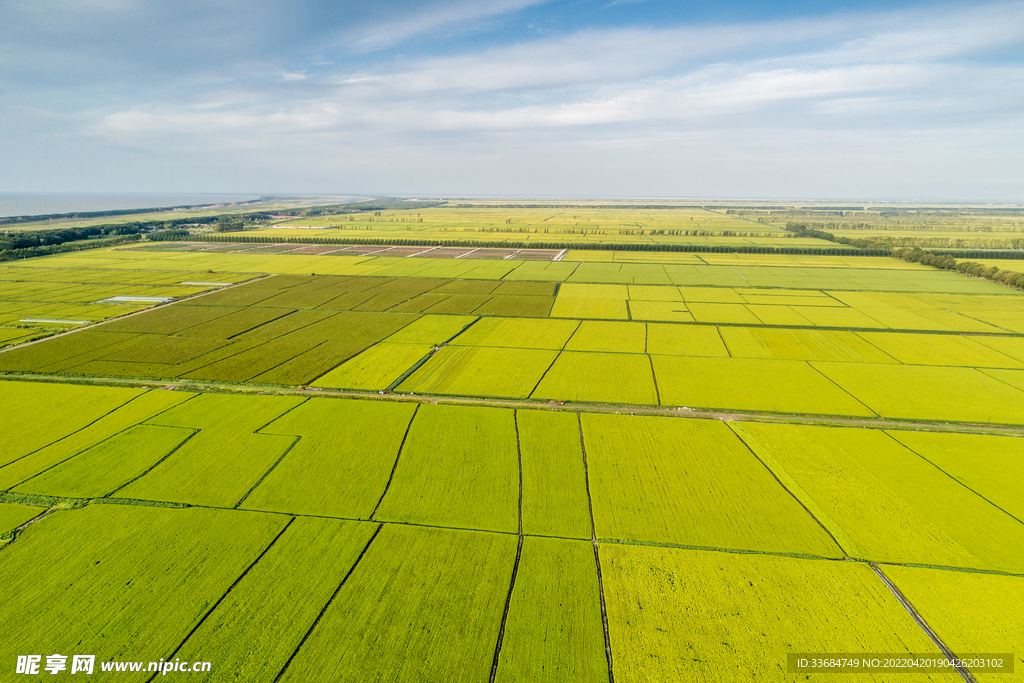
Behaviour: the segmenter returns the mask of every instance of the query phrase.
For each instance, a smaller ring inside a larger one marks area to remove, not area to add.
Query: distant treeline
[[[189,238],[190,232],[185,229],[172,229],[155,232],[146,236],[149,241],[175,241]]]
[[[141,234],[128,234],[105,238],[91,239],[80,241],[72,241],[44,246],[34,246],[17,249],[6,249],[0,250],[0,261],[8,261],[82,250],[114,246],[140,240]]]
[[[113,236],[136,235],[146,232],[175,227],[187,221],[198,220],[194,219],[181,219],[163,222],[133,222],[82,227],[32,231],[10,231],[0,232],[0,251],[29,249],[54,246],[66,243]]]
[[[389,210],[410,210],[428,208],[437,206],[447,203],[443,201],[411,200],[405,200],[385,197],[361,202],[328,205],[299,209],[289,209],[289,212],[299,217],[309,217]]]
[[[629,210],[672,209],[705,209],[705,207],[697,205],[651,204],[542,204],[535,203],[499,204],[482,204],[460,203],[448,208],[465,209],[486,209],[490,208],[499,209],[606,209]]]
[[[945,255],[957,258],[977,258],[1007,260],[1024,260],[1024,249],[1010,250],[986,250],[982,249],[966,250],[957,250],[929,249],[929,253],[940,255]]]
[[[892,252],[893,256],[909,262],[915,262],[941,269],[952,270],[971,276],[1020,289],[1024,287],[1024,273],[1012,271],[1005,271],[995,266],[986,266],[979,263],[968,261],[958,262],[953,256],[924,251],[918,248],[898,249]]]
[[[202,208],[216,205],[217,203],[209,204],[192,204],[167,207],[156,207],[136,209],[125,209],[94,211],[86,211],[50,214],[14,216],[10,217],[0,217],[0,225],[24,223],[31,223],[52,220],[67,220],[99,218],[127,215],[159,212],[175,210]],[[246,201],[232,203],[238,205],[244,205],[263,201],[261,198]]]
[[[138,234],[145,229],[143,225],[136,223],[123,224],[104,226],[97,226],[28,232],[14,232],[8,231],[0,233],[0,251],[17,250],[56,246],[64,243],[85,240],[99,237]]]
[[[29,249],[50,247],[66,243],[114,236],[147,234],[152,239],[160,239],[161,231],[173,231],[178,235],[187,235],[188,231],[179,227],[185,225],[214,225],[217,231],[228,232],[254,226],[257,222],[266,221],[270,216],[266,213],[252,213],[243,215],[229,215],[217,214],[205,216],[182,217],[163,221],[139,221],[96,225],[85,227],[73,227],[48,230],[21,231],[11,230],[0,232],[0,251]]]
[[[788,237],[801,238],[814,238],[850,246],[861,250],[882,251],[888,256],[890,249],[889,245],[870,239],[852,239],[841,236],[837,236],[832,233],[812,228],[803,223],[787,222],[786,229],[791,233]]]
[[[272,244],[280,243],[288,244],[359,245],[518,249],[536,249],[559,250],[563,249],[708,253],[802,254],[817,255],[888,256],[889,250],[862,250],[818,247],[781,247],[738,245],[703,245],[563,242],[535,242],[507,241],[483,242],[476,240],[434,240],[399,238],[343,238],[321,237],[279,237],[237,234],[204,234],[167,239],[171,240],[237,243]]]

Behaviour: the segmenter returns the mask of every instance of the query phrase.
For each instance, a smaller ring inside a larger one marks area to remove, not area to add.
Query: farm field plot
[[[849,563],[610,544],[600,545],[616,681],[641,683],[647,681],[710,681],[803,680],[806,675],[786,674],[787,653],[940,653],[887,588],[866,565]],[[915,674],[860,674],[858,680],[892,681],[961,680],[957,674]]]
[[[651,356],[663,404],[693,407],[829,415],[874,416],[870,407],[845,391],[841,382],[834,383],[805,362],[785,360],[730,358],[704,358],[673,356]],[[837,367],[854,367],[853,375],[862,368],[897,367],[854,364],[833,364]]]
[[[484,315],[495,315],[529,317],[549,316],[554,301],[552,297],[546,296],[494,296],[473,310],[473,314]]]
[[[493,408],[424,405],[418,410],[395,468],[392,482],[373,518],[377,520],[516,533],[518,527],[519,469],[513,411]]]
[[[1014,424],[1024,424],[1024,393],[978,370],[971,368],[812,362],[815,368],[881,417]]]
[[[967,337],[971,340],[995,350],[1018,361],[1024,361],[1024,337],[994,336],[982,336],[979,335]]]
[[[808,320],[814,325],[820,327],[851,328],[873,328],[882,329],[888,326],[877,321],[860,310],[832,307],[800,306],[791,309]],[[895,324],[903,324],[901,320]]]
[[[297,441],[297,437],[256,433],[261,427],[302,403],[304,399],[289,397],[239,396],[206,394],[166,412],[149,423],[163,426],[196,429],[200,432],[143,475],[112,494],[119,498],[167,501],[219,507],[232,507],[238,504],[272,467]]]
[[[192,394],[181,392],[146,391],[119,406],[80,429],[69,434],[54,430],[51,441],[0,466],[0,489],[8,489],[97,445],[107,439],[191,398]],[[82,393],[67,409],[69,413],[81,410],[95,401],[100,402],[108,389],[97,387],[81,387],[93,390]],[[5,390],[14,383],[2,383],[0,389]]]
[[[629,300],[636,302],[646,301],[647,302],[682,302],[683,298],[678,288],[674,287],[650,286],[636,285],[627,287],[628,296]]]
[[[722,303],[705,303],[687,302],[687,307],[696,322],[705,323],[709,322],[760,325],[761,321],[750,309],[743,305]]]
[[[44,384],[40,383],[1,381],[0,386],[0,408],[8,425],[19,425],[18,429],[4,429],[0,435],[0,466],[5,466],[78,431],[144,394],[145,390]]]
[[[105,332],[88,329],[76,333],[13,349],[0,354],[0,371],[18,372],[23,371],[56,371],[118,350],[126,344],[132,344],[134,335],[129,333]]]
[[[516,413],[516,423],[522,462],[523,485],[522,520],[524,533],[530,535],[585,539],[591,538],[591,523],[580,430],[577,417],[570,413],[558,413],[519,409]]]
[[[737,433],[821,522],[850,556],[873,561],[969,568],[1024,573],[1024,525],[881,431],[849,428],[751,423],[734,423]]]
[[[751,287],[781,287],[797,289],[812,289],[957,294],[1005,294],[1014,292],[988,282],[964,277],[954,272],[931,269],[915,270],[874,270],[862,268],[803,268],[735,266]]]
[[[750,304],[745,307],[752,314],[764,325],[797,326],[809,327],[814,326],[810,319],[800,313],[800,307],[780,305],[762,305]]]
[[[735,288],[727,287],[715,287],[685,286],[677,288],[686,304],[698,303],[743,304],[747,303]]]
[[[436,353],[397,387],[397,392],[411,392],[425,394],[448,394],[474,396],[487,396],[528,397],[554,361],[558,353],[552,350],[537,349],[447,346]]]
[[[566,681],[603,681],[609,679],[598,591],[598,578],[593,549],[589,542],[528,537],[524,539],[521,563],[516,575],[495,681],[533,681],[559,683]]]
[[[303,638],[372,537],[377,526],[371,524],[304,517],[295,519],[256,565],[232,589],[196,631],[189,636],[174,656],[186,661],[214,661],[218,670],[205,674],[191,674],[198,680],[273,680],[284,668],[292,654],[298,649]]]
[[[336,399],[311,399],[263,428],[260,433],[299,437],[295,445],[252,491],[242,504],[243,508],[314,515],[361,519],[368,519],[383,496],[407,429],[417,408],[412,405]]]
[[[993,326],[1020,334],[1024,334],[1024,313],[1002,312],[979,312],[971,314],[971,317],[989,324]]]
[[[1020,437],[974,434],[948,434],[914,431],[887,431],[891,437],[936,466],[952,477],[1019,520],[1024,519],[1024,491],[1021,482],[1024,482],[1024,441]]]
[[[133,319],[130,332],[88,330],[0,354],[0,370],[148,377],[169,377],[277,384],[304,384],[322,375],[363,350],[401,330],[418,319],[419,315],[348,311],[314,311],[310,310],[188,306],[176,311],[174,306],[147,312]],[[442,325],[425,325],[414,335],[429,338],[443,334],[451,338],[472,321],[448,317]],[[208,311],[227,311],[211,318]],[[171,328],[173,335],[161,334]]]
[[[987,346],[983,343],[979,344],[969,337],[949,335],[934,335],[898,333],[878,333],[860,332],[860,336],[892,357],[905,364],[921,365],[1003,368],[1024,368],[1024,363]]]
[[[693,322],[694,318],[684,303],[672,301],[635,301],[631,300],[627,303],[630,320],[645,320],[679,322]]]
[[[439,345],[451,340],[475,323],[479,319],[471,316],[453,316],[425,315],[415,319],[398,331],[389,336],[385,340],[391,343],[410,343],[414,344]]]
[[[516,553],[516,537],[509,535],[385,524],[280,679],[287,683],[313,680],[348,681],[365,678],[369,671],[380,681],[421,681],[488,680]]]
[[[627,354],[576,352],[567,351],[560,354],[531,395],[535,398],[559,400],[657,405],[658,399],[649,358],[642,354]]]
[[[5,503],[0,503],[0,535],[9,532],[24,523],[36,517],[45,511],[46,508],[21,504]]]
[[[629,318],[629,313],[625,299],[604,299],[593,297],[574,297],[559,295],[556,299],[551,311],[551,316],[555,318],[602,319],[618,319],[625,320]]]
[[[80,498],[105,497],[145,473],[158,462],[166,457],[197,432],[184,428],[138,425],[124,431],[29,479],[12,489],[16,492]]]
[[[85,269],[16,268],[3,264],[0,268],[0,347],[29,338],[41,337],[145,309],[160,300],[184,297],[215,289],[240,280],[238,275],[221,278],[214,284],[185,284],[178,275]],[[116,297],[154,298],[153,302],[125,300]]]
[[[711,326],[688,326],[648,323],[647,328],[647,353],[654,355],[669,355],[726,357],[730,355],[729,350],[725,345],[717,327]]]
[[[245,309],[238,307],[220,307],[198,306],[185,302],[170,306],[164,306],[152,309],[143,316],[134,316],[110,322],[103,326],[103,331],[112,332],[143,333],[157,335],[175,335],[182,331]]]
[[[978,681],[1024,681],[1024,624],[1018,608],[1024,598],[1024,578],[982,574],[964,574],[933,569],[886,566],[883,571],[915,606],[931,627],[941,634],[944,641],[955,653],[1014,653],[1014,674],[973,673]]]
[[[572,351],[584,351],[639,354],[646,352],[647,326],[642,323],[610,322],[588,321],[584,320],[566,344],[565,349]]]
[[[596,531],[598,539],[676,544],[684,546],[784,553],[840,558],[842,553],[829,536],[734,435],[720,422],[651,417],[612,416],[584,414],[581,419],[589,467]]]
[[[515,348],[562,349],[581,323],[574,321],[550,319],[529,319],[483,318],[450,342],[454,345],[465,346],[485,346]]]
[[[283,516],[211,510],[89,504],[85,509],[58,512],[24,530],[20,538],[0,552],[0,576],[7,596],[0,607],[0,638],[5,662],[14,662],[16,654],[30,652],[95,654],[98,662],[111,659],[156,661],[171,654],[214,603],[276,537],[289,521]],[[99,675],[100,680],[124,678],[124,674]]]
[[[766,328],[721,327],[719,331],[732,358],[766,358],[809,361],[814,360],[871,363],[894,363],[898,361],[856,333],[830,330],[797,330]]]
[[[431,352],[434,347],[424,344],[395,343],[381,342],[361,353],[313,381],[311,386],[345,388],[372,391],[381,391],[386,389],[403,376],[403,374]]]
[[[996,378],[1005,384],[1019,389],[1024,391],[1024,371],[1012,369],[994,369],[982,368],[980,371],[989,376]]]

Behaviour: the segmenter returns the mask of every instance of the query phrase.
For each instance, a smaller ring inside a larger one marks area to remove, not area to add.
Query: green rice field
[[[873,671],[857,677],[874,681],[1024,681],[1024,298],[1020,290],[892,258],[872,256],[638,251],[639,244],[796,245],[781,226],[721,210],[515,209],[478,207],[382,215],[326,216],[316,236],[468,240],[474,253],[374,253],[385,246],[154,242],[0,263],[0,493],[0,681],[27,655],[39,655],[41,676],[50,655],[94,655],[97,680],[162,680],[149,662],[209,662],[209,670],[174,674],[197,681],[636,682],[853,680],[846,674],[789,671],[790,654],[1008,654],[1016,670]],[[498,239],[551,242],[556,234],[575,245],[543,257],[500,247]],[[273,238],[312,233],[283,219],[251,233]]]

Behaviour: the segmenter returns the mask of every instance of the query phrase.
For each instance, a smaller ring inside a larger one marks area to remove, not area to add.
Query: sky
[[[710,0],[376,0],[4,0],[0,5],[0,192],[176,192],[384,194],[414,196],[770,198],[1024,202],[1024,1],[980,4]]]

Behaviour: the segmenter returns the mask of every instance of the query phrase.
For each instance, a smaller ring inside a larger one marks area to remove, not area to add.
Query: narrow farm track
[[[1024,425],[1008,424],[849,417],[844,416],[709,410],[685,407],[617,403],[586,403],[459,396],[422,395],[410,393],[378,393],[320,388],[294,387],[241,383],[171,379],[162,381],[117,377],[77,377],[54,374],[8,372],[0,374],[0,380],[9,380],[97,386],[160,389],[185,392],[279,396],[328,397],[459,406],[476,406],[581,413],[624,414],[744,422],[763,422],[783,424],[857,427],[911,431],[1024,436]]]
[[[838,558],[782,552],[672,543],[596,537],[596,532],[591,541],[597,544],[629,545],[747,555],[757,555],[793,559],[807,559],[826,562],[850,562],[867,565],[923,568],[972,574],[1018,577],[1024,578],[1024,574],[970,567],[896,562],[854,558]],[[188,504],[164,501],[117,498],[71,498],[15,493],[0,491],[0,503],[17,503],[50,508],[19,527],[19,531],[38,522],[53,513],[68,510],[80,509],[91,504],[172,508],[177,509],[196,508],[229,512],[248,513],[253,511],[239,511],[232,507]],[[382,525],[416,527],[517,536],[517,532],[506,532],[471,527],[405,522],[370,520],[376,524]],[[276,515],[292,518],[309,518],[359,522],[367,522],[364,518],[259,510],[259,514]],[[524,538],[529,537],[574,541],[579,539],[565,536],[524,534]],[[14,542],[0,547],[0,552]]]
[[[518,467],[518,541],[516,555],[508,592],[505,603],[495,649],[489,683],[494,683],[497,675],[500,661],[500,655],[516,580],[521,560],[524,539],[523,526],[523,482],[522,451],[517,418],[515,412],[513,416],[516,432]]]
[[[604,584],[600,561],[599,544],[596,532],[596,527],[593,510],[593,502],[590,485],[589,467],[588,466],[582,421],[577,415],[577,425],[579,430],[580,442],[584,468],[584,477],[587,494],[587,499],[591,530],[591,537],[597,574],[600,604],[604,635],[608,671],[609,683],[614,683],[614,672],[612,650],[610,638]]]
[[[975,677],[963,666],[955,662],[959,659],[925,620],[918,611],[888,577],[875,564],[871,564],[872,569],[911,616],[918,625],[947,658],[950,662],[954,662],[954,668],[964,681],[968,683],[977,683]]]

